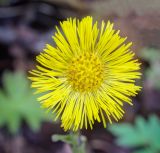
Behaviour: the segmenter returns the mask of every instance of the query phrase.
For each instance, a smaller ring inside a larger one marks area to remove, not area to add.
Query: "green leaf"
[[[136,151],[133,152],[135,153],[158,153],[153,150],[149,148],[143,148],[145,149],[140,149]]]
[[[160,89],[160,68],[159,70],[160,64],[160,50],[153,48],[144,48],[141,52],[141,57],[149,62],[150,64],[149,69],[148,67],[145,71],[145,74],[147,79],[150,83],[155,89]]]
[[[21,126],[22,121],[25,121],[31,129],[35,131],[39,129],[41,125],[42,121],[47,121],[51,120],[51,115],[50,116],[45,113],[43,109],[40,108],[40,104],[36,100],[38,96],[33,94],[34,90],[30,88],[30,83],[25,74],[21,72],[14,73],[8,72],[6,72],[3,76],[3,84],[4,90],[0,89],[0,127],[7,126],[8,130],[13,134],[17,133],[19,129]],[[55,116],[53,115],[52,115],[53,118]]]
[[[61,141],[69,144],[73,144],[75,140],[74,140],[72,135],[62,135],[56,134],[52,136],[52,141],[56,141],[54,142]]]
[[[27,80],[25,74],[21,72],[16,72],[18,73],[13,74],[10,72],[6,72],[5,74],[4,72],[3,81],[4,88],[7,94],[13,98],[17,100],[17,98],[22,98],[29,89],[28,86],[29,88],[28,84],[29,86],[29,80]]]
[[[135,121],[135,124],[133,125],[129,123],[115,124],[109,126],[109,131],[113,133],[116,137],[117,135],[117,139],[116,141],[118,145],[128,147],[135,148],[139,147],[145,149],[138,150],[134,153],[155,153],[159,151],[160,151],[160,122],[157,116],[153,115],[151,115],[147,121],[141,117],[137,117]]]
[[[158,118],[156,117],[158,116],[153,115],[149,117],[149,122],[148,120],[149,123],[148,128],[149,126],[148,130],[150,134],[150,140],[149,138],[151,145],[152,143],[152,147],[158,149],[156,150],[160,150],[160,122]]]
[[[52,136],[52,141],[60,141],[70,144],[72,148],[73,153],[85,153],[85,147],[86,141],[86,137],[79,134],[80,133],[74,132],[76,133],[71,133],[67,135],[62,135],[56,134]]]
[[[160,62],[156,62],[158,63],[155,62],[153,63],[152,63],[150,68],[146,69],[145,74],[147,78],[152,84],[156,89],[160,89],[160,71],[159,66],[160,68]]]
[[[152,48],[143,48],[145,49],[141,50],[141,55],[140,56],[144,59],[149,61],[150,62],[160,60],[160,51],[158,49]]]
[[[137,136],[137,132],[136,129],[132,127],[132,125],[125,123],[123,124],[116,124],[115,126],[115,124],[111,126],[109,126],[109,130],[115,135],[119,137],[118,138],[117,141],[116,141],[118,145],[123,146],[133,147],[137,146],[137,145],[142,143],[141,140],[143,138],[137,139],[138,134]]]

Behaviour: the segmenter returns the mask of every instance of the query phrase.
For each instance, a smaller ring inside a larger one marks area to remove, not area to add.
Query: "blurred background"
[[[128,36],[128,40],[133,42],[132,48],[142,63],[142,70],[143,75],[141,80],[136,83],[144,87],[137,97],[133,98],[134,107],[124,105],[126,113],[123,119],[120,123],[111,125],[104,129],[103,126],[98,124],[94,126],[94,130],[83,130],[82,133],[87,139],[87,153],[160,153],[160,122],[159,118],[160,114],[160,0],[33,0],[0,0],[0,153],[70,153],[70,147],[66,144],[62,142],[53,142],[51,139],[52,134],[65,134],[61,128],[59,122],[53,122],[54,114],[47,113],[40,108],[39,104],[36,100],[37,95],[33,95],[33,89],[31,89],[29,80],[27,79],[28,71],[35,67],[35,56],[40,53],[47,43],[53,44],[52,36],[55,30],[54,26],[68,17],[76,17],[80,18],[90,14],[97,20],[109,20],[115,23],[114,27],[121,30],[121,36]]]

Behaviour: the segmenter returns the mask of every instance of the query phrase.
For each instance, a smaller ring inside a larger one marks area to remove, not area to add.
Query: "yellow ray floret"
[[[38,64],[35,70],[30,71],[32,75],[30,78],[32,81],[32,87],[36,88],[38,93],[45,93],[37,100],[41,101],[42,106],[51,110],[60,118],[62,123],[61,126],[66,130],[71,129],[75,131],[84,127],[87,129],[88,127],[92,128],[95,121],[102,122],[105,128],[108,121],[111,123],[113,119],[117,121],[122,118],[124,113],[123,106],[124,101],[132,105],[131,96],[135,96],[140,89],[140,87],[135,85],[135,80],[140,78],[141,73],[137,71],[140,69],[140,63],[134,57],[134,53],[129,49],[132,43],[124,44],[126,38],[119,37],[119,31],[114,31],[112,23],[102,21],[100,28],[98,28],[97,22],[93,23],[92,17],[86,17],[81,20],[73,19],[68,19],[60,23],[60,28],[56,27],[56,32],[53,37],[53,39],[56,45],[54,46],[47,44],[43,52],[39,55],[37,57]]]

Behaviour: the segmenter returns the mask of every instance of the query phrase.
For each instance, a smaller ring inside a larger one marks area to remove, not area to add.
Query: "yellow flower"
[[[47,45],[43,52],[37,56],[38,65],[36,70],[31,70],[32,77],[29,78],[32,80],[32,87],[37,88],[38,93],[44,93],[44,95],[39,98],[43,107],[47,108],[53,111],[58,116],[55,118],[61,118],[61,126],[66,130],[71,129],[75,131],[84,127],[87,129],[88,127],[92,128],[95,121],[102,122],[105,128],[108,120],[111,124],[113,119],[117,121],[123,117],[124,112],[123,107],[123,103],[126,102],[132,105],[132,102],[129,96],[135,96],[141,87],[135,85],[135,79],[140,78],[140,72],[136,71],[140,69],[140,64],[137,59],[133,59],[135,54],[129,49],[132,43],[124,44],[125,38],[119,37],[119,31],[115,31],[113,28],[113,24],[108,21],[107,25],[103,20],[99,29],[96,21],[94,24],[92,17],[87,16],[81,20],[70,18],[60,23],[60,28],[56,27],[56,32],[53,38],[56,46]]]

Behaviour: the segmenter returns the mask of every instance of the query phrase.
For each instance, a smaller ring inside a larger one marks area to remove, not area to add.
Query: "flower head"
[[[96,21],[94,24],[92,17],[86,17],[81,20],[73,19],[68,19],[60,23],[60,28],[56,27],[56,32],[53,38],[56,46],[47,45],[43,52],[39,55],[37,57],[38,64],[36,70],[31,70],[32,77],[29,78],[32,80],[32,87],[37,88],[37,93],[46,93],[39,98],[43,107],[47,108],[53,111],[57,116],[61,118],[62,126],[65,130],[72,129],[75,131],[84,127],[87,129],[88,125],[91,129],[95,121],[102,122],[105,128],[108,121],[112,124],[112,119],[118,120],[122,118],[124,113],[123,106],[124,101],[132,105],[131,96],[135,96],[140,89],[140,87],[135,85],[135,79],[140,78],[140,72],[136,71],[140,69],[140,64],[137,59],[134,59],[134,53],[129,49],[132,43],[124,44],[126,38],[119,37],[119,31],[115,31],[113,28],[113,24],[108,21],[106,25],[103,20],[99,29]]]

